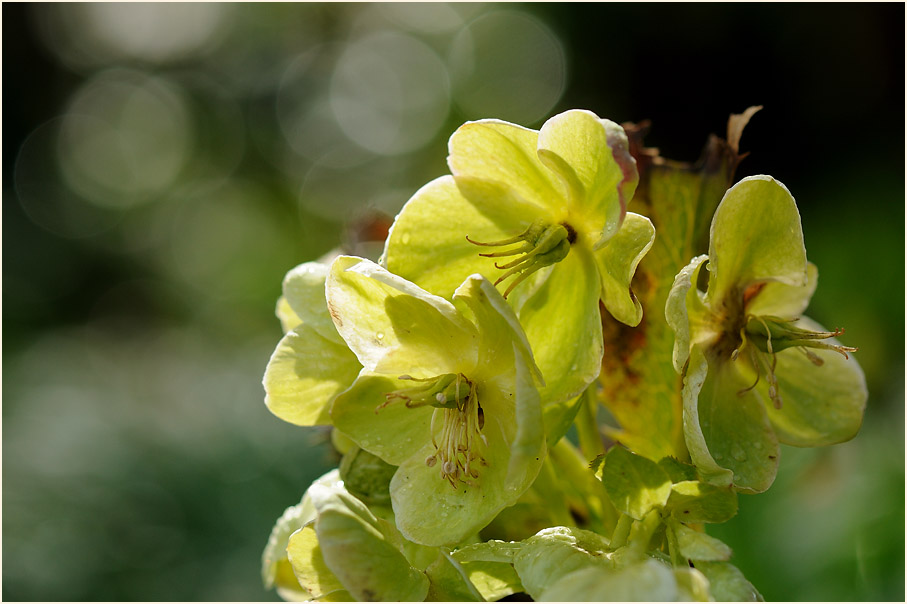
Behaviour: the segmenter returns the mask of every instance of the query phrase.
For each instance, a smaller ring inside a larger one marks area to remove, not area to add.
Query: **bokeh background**
[[[555,112],[580,106],[617,121],[653,120],[647,143],[674,160],[696,160],[709,132],[723,135],[728,114],[762,103],[742,139],[749,152],[737,176],[768,172],[785,183],[799,201],[809,256],[822,276],[809,314],[826,325],[847,327],[844,343],[857,345],[871,394],[862,431],[852,442],[820,450],[784,449],[780,478],[767,494],[742,498],[739,517],[711,531],[734,547],[736,563],[769,600],[904,600],[904,6],[900,4],[525,4],[3,4],[2,532],[4,600],[268,600],[259,578],[259,558],[273,522],[317,476],[336,463],[323,431],[295,428],[272,417],[262,403],[261,374],[281,332],[273,311],[285,271],[342,243],[359,250],[378,213],[393,215],[420,185],[445,172],[446,138],[463,120],[496,117],[536,127]]]

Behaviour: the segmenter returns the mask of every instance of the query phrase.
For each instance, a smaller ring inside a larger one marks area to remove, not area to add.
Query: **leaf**
[[[696,562],[695,567],[704,574],[709,581],[711,594],[716,601],[742,601],[747,602],[764,601],[762,596],[737,567],[727,562]]]
[[[696,467],[690,464],[679,461],[676,457],[669,456],[663,458],[658,461],[658,465],[669,475],[673,483],[677,483],[685,481],[696,480],[697,478]]]
[[[720,523],[725,522],[734,516],[738,510],[737,494],[730,486],[723,487],[697,481],[683,481],[673,485],[666,509],[670,513],[678,520],[685,523]]]
[[[543,421],[546,433],[546,441],[549,448],[553,447],[568,431],[574,420],[583,402],[583,397],[581,395],[571,400],[546,404],[543,408]]]
[[[677,584],[671,569],[665,564],[652,559],[646,560],[617,569],[587,567],[565,575],[553,583],[541,595],[538,601],[597,601],[601,602],[610,601],[622,602],[631,601],[674,601],[678,594]]]
[[[426,601],[454,602],[473,601],[485,601],[482,596],[471,582],[462,566],[446,553],[441,551],[435,561],[427,567],[426,572],[430,582]]]
[[[538,534],[525,540],[514,558],[514,567],[527,593],[537,600],[548,587],[561,577],[575,570],[591,566],[610,568],[612,564],[609,558],[607,541],[595,533],[574,528],[556,527],[542,531]]]
[[[669,530],[674,530],[680,552],[683,556],[695,561],[725,561],[731,558],[732,552],[728,546],[719,540],[702,532],[696,531],[679,523],[673,523]]]
[[[390,505],[389,483],[397,467],[384,462],[381,458],[357,447],[355,447],[344,455],[341,461],[339,471],[345,487],[348,491],[367,504]]]
[[[642,520],[650,511],[664,507],[671,492],[671,479],[655,462],[633,453],[619,446],[615,446],[607,454],[602,474],[602,481],[611,500],[617,510],[637,520]]]

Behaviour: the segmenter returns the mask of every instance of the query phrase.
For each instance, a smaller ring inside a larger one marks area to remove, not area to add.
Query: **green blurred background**
[[[273,522],[316,477],[337,462],[324,431],[290,427],[269,414],[262,403],[261,374],[281,332],[273,312],[283,273],[299,262],[317,258],[343,241],[354,248],[374,212],[393,215],[420,185],[445,172],[446,138],[463,120],[496,117],[536,127],[555,112],[580,106],[617,121],[653,120],[647,143],[674,160],[695,160],[710,132],[723,134],[728,114],[762,103],[742,140],[750,153],[737,175],[768,173],[786,183],[799,201],[809,256],[822,275],[809,314],[826,325],[847,327],[846,344],[857,345],[871,392],[863,430],[852,442],[820,450],[784,449],[781,474],[769,493],[742,498],[738,518],[711,530],[735,549],[735,561],[769,600],[904,600],[904,5],[578,4],[3,4],[3,600],[274,600],[260,585],[259,558]]]

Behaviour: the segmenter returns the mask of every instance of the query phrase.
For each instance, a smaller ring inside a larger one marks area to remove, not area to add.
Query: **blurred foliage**
[[[853,442],[821,450],[784,449],[779,480],[767,494],[742,498],[740,515],[713,532],[735,549],[735,562],[769,600],[898,600],[904,598],[904,230],[904,5],[894,4],[773,5],[491,4],[164,4],[4,4],[3,272],[3,597],[8,600],[254,600],[274,598],[259,583],[259,558],[274,519],[336,461],[324,432],[296,429],[271,416],[262,404],[261,373],[281,331],[273,312],[284,272],[299,262],[320,257],[341,241],[355,253],[374,255],[381,229],[375,215],[392,216],[421,184],[445,172],[446,138],[464,120],[494,116],[535,127],[556,111],[579,106],[618,121],[654,121],[646,143],[679,160],[695,160],[709,132],[723,133],[728,114],[758,103],[766,106],[745,132],[741,149],[751,151],[737,175],[770,173],[791,188],[801,210],[809,257],[820,269],[820,284],[809,315],[826,324],[831,317],[849,330],[844,342],[857,345],[871,393],[864,428]]]

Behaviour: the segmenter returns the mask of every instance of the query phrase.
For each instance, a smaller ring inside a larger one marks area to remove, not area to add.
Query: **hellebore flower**
[[[267,366],[263,380],[266,393],[265,403],[271,412],[285,421],[302,426],[330,424],[329,409],[336,395],[352,385],[362,367],[337,332],[327,308],[325,297],[325,280],[330,266],[317,262],[309,262],[300,265],[288,272],[282,284],[283,294],[277,304],[276,312],[285,332]]]
[[[666,319],[675,333],[674,368],[683,375],[683,427],[689,453],[703,477],[715,483],[732,484],[740,491],[761,492],[770,486],[777,472],[780,443],[803,447],[827,445],[848,440],[859,430],[867,396],[865,379],[858,363],[847,354],[856,350],[834,340],[843,330],[830,332],[802,315],[815,289],[818,271],[807,260],[799,214],[793,197],[781,183],[768,176],[747,177],[728,190],[717,209],[711,225],[709,255],[697,257],[677,275],[666,305]],[[696,288],[701,267],[708,259],[709,280],[706,294]]]
[[[478,272],[499,285],[519,316],[547,384],[541,391],[545,403],[562,401],[579,393],[599,374],[603,348],[599,309],[599,300],[616,319],[633,326],[641,321],[642,308],[629,286],[637,265],[653,243],[654,229],[648,218],[625,211],[639,181],[634,158],[629,154],[627,137],[620,126],[584,110],[572,110],[550,118],[538,132],[495,119],[464,123],[450,138],[448,163],[453,174],[434,180],[415,193],[398,215],[386,242],[383,263],[389,270],[448,300],[465,276]]]
[[[333,263],[326,287],[328,309],[341,336],[364,368],[353,385],[334,400],[331,413],[334,426],[367,451],[398,467],[390,483],[391,501],[398,527],[405,538],[424,545],[455,545],[485,526],[501,509],[514,503],[535,479],[545,454],[540,402],[534,380],[541,379],[525,337],[512,310],[493,286],[479,274],[468,277],[452,296],[453,303],[429,293],[372,262],[353,257],[340,257]]]

